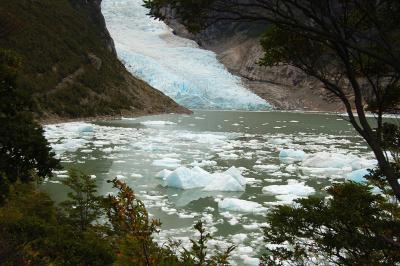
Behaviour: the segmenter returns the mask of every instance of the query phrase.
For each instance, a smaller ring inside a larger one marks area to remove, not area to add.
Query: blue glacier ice
[[[229,73],[223,65],[218,62],[215,53],[199,48],[195,42],[174,35],[169,27],[161,21],[157,21],[147,16],[148,10],[142,6],[142,0],[102,0],[102,10],[108,28],[114,40],[118,56],[132,74],[142,79],[172,98],[180,104],[192,109],[255,110],[263,110],[270,109],[271,105],[261,98],[243,87],[239,78]]]
[[[360,169],[352,172],[347,175],[347,180],[352,181],[358,183],[367,183],[367,178],[366,180],[365,176],[370,174],[370,172],[366,169]]]

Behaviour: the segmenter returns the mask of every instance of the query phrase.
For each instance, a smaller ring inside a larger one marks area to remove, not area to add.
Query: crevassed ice
[[[200,109],[231,109],[256,110],[271,109],[270,105],[262,99],[242,86],[239,79],[228,72],[223,65],[219,63],[214,53],[199,48],[195,42],[173,35],[172,30],[162,22],[154,20],[147,16],[148,10],[142,6],[143,0],[103,0],[102,5],[102,11],[106,20],[107,26],[115,42],[118,55],[130,72],[142,79],[172,98],[180,104],[189,108]]]

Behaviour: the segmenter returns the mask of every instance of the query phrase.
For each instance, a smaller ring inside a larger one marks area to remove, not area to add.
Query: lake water
[[[180,115],[174,114],[88,123],[69,123],[46,126],[46,135],[66,169],[74,168],[94,176],[101,194],[114,193],[107,181],[117,176],[131,186],[143,201],[151,214],[162,221],[163,231],[155,238],[162,243],[170,237],[182,240],[185,245],[190,245],[188,238],[193,236],[193,224],[200,219],[205,221],[207,229],[216,238],[208,244],[223,248],[233,244],[238,246],[232,261],[239,265],[254,265],[258,262],[256,258],[263,248],[261,227],[265,225],[264,214],[275,204],[290,204],[293,199],[309,195],[324,195],[324,188],[335,182],[340,182],[375,164],[372,153],[350,125],[339,116],[334,114],[282,112],[198,111],[191,115]],[[180,166],[185,166],[190,169],[197,165],[210,173],[221,173],[234,165],[246,180],[244,191],[228,192],[201,188],[183,189],[168,187],[165,180],[156,175],[164,169],[174,170]],[[58,201],[65,199],[66,189],[59,181],[66,177],[65,171],[59,171],[53,180],[45,182],[42,186]],[[242,199],[250,202],[236,201],[231,199]]]

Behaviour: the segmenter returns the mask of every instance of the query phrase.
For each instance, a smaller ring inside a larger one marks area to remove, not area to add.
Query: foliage
[[[64,201],[60,205],[66,214],[69,223],[82,231],[86,230],[95,222],[99,219],[102,214],[102,197],[97,195],[97,188],[95,180],[90,178],[90,176],[71,170],[67,179],[63,180],[63,184],[70,188],[73,191],[68,193],[69,200]]]
[[[11,192],[5,204],[0,209],[0,265],[111,265],[114,259],[113,249],[110,249],[109,242],[100,234],[92,230],[87,230],[84,232],[76,231],[76,227],[72,224],[66,223],[62,216],[55,207],[52,200],[46,194],[39,192],[31,184],[15,183],[11,188]]]
[[[114,187],[118,189],[118,193],[116,196],[110,195],[106,201],[106,210],[108,219],[112,227],[112,231],[115,235],[118,248],[118,257],[115,265],[164,265],[168,266],[177,265],[196,265],[200,266],[211,265],[228,265],[228,259],[235,246],[230,247],[224,252],[216,252],[210,256],[207,255],[206,248],[207,241],[211,239],[211,235],[206,232],[202,221],[197,222],[193,228],[201,234],[198,240],[191,240],[192,246],[191,250],[184,249],[179,256],[177,250],[182,249],[181,243],[172,241],[160,246],[153,240],[153,235],[159,232],[159,228],[161,224],[159,220],[150,219],[147,211],[143,203],[135,195],[132,189],[117,179],[111,181]]]
[[[47,194],[38,191],[33,184],[17,182],[10,185],[10,192],[3,205],[0,209],[0,265],[130,265],[163,265],[168,266],[179,265],[228,265],[228,258],[235,247],[231,247],[225,252],[216,252],[209,257],[206,252],[206,242],[212,237],[205,232],[202,222],[197,223],[194,228],[200,232],[200,237],[198,241],[192,240],[192,250],[187,250],[182,248],[180,242],[170,242],[160,246],[153,240],[153,235],[159,232],[160,221],[151,219],[143,203],[135,195],[132,189],[122,182],[116,179],[110,181],[119,192],[114,196],[102,197],[96,195],[97,191],[96,183],[89,176],[70,170],[69,177],[62,182],[71,189],[67,200],[59,204],[61,208],[57,208]],[[182,253],[178,252],[183,249]]]
[[[286,262],[297,265],[317,264],[322,262],[340,265],[394,265],[400,263],[400,244],[398,240],[400,236],[400,205],[390,203],[381,195],[371,193],[369,187],[351,183],[333,185],[327,192],[332,197],[327,200],[314,197],[310,197],[306,199],[299,199],[294,206],[280,206],[272,210],[267,216],[268,225],[264,230],[265,242],[277,246],[270,245],[262,258],[263,262],[269,265],[282,264]]]
[[[123,265],[132,263],[134,265],[157,265],[157,261],[160,259],[154,251],[157,247],[152,238],[152,234],[158,231],[156,230],[161,224],[159,220],[149,219],[149,215],[142,201],[138,200],[132,189],[122,182],[117,179],[110,181],[113,183],[113,187],[118,189],[118,194],[114,196],[110,194],[106,203],[107,216],[112,227],[113,232],[119,237],[120,246],[121,248],[117,263],[119,265]]]
[[[210,256],[207,255],[207,245],[208,240],[212,239],[211,234],[207,233],[204,227],[204,223],[200,220],[194,225],[194,229],[199,233],[199,238],[197,241],[192,239],[190,240],[192,244],[191,250],[187,250],[185,249],[181,256],[183,261],[185,265],[194,265],[203,266],[207,265],[214,266],[219,266],[230,265],[228,260],[231,254],[236,247],[232,246],[228,247],[227,250],[223,251],[216,250],[214,254]]]
[[[34,181],[39,181],[46,177],[51,176],[51,171],[59,167],[58,160],[54,159],[49,145],[43,134],[43,129],[34,119],[31,113],[29,112],[32,105],[29,98],[24,91],[17,87],[17,79],[21,66],[21,60],[16,54],[8,50],[0,49],[0,185],[2,188],[0,202],[3,201],[7,191],[8,183],[13,183],[19,180],[25,182]]]

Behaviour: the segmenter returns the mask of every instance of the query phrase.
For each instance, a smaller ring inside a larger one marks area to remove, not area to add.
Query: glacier
[[[261,98],[248,90],[241,84],[241,80],[227,71],[227,70],[218,60],[215,53],[199,48],[194,41],[179,37],[173,34],[172,29],[162,22],[153,19],[147,16],[148,11],[143,5],[143,0],[102,0],[102,12],[105,18],[107,27],[114,40],[118,56],[132,74],[143,80],[184,106],[193,109],[238,110],[263,110],[272,109],[271,105]]]

